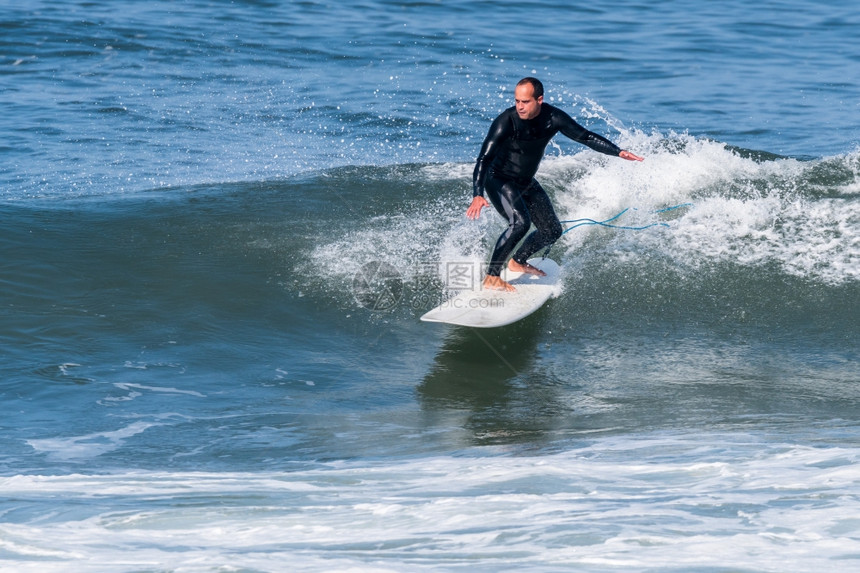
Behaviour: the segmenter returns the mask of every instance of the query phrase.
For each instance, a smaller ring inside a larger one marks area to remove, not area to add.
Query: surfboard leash
[[[642,231],[657,226],[670,227],[669,223],[661,222],[656,222],[641,226],[632,226],[616,225],[611,223],[624,215],[631,208],[627,207],[617,214],[607,219],[600,221],[593,219],[587,218],[559,221],[563,224],[571,224],[571,226],[563,230],[561,236],[576,228],[589,225],[594,225],[621,230]],[[685,203],[660,209],[652,212],[654,214],[659,214],[685,207],[690,207],[693,203]],[[554,243],[546,247],[542,259],[547,258]]]

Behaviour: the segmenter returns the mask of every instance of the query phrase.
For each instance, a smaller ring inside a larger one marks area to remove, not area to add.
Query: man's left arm
[[[628,151],[623,150],[606,138],[586,129],[561,110],[557,110],[555,119],[558,123],[560,132],[567,137],[596,151],[605,154],[619,157],[623,159],[634,161],[641,161],[644,159]]]

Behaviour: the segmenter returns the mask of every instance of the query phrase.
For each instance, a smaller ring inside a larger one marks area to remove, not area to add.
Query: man
[[[473,199],[465,214],[470,219],[478,219],[483,208],[492,204],[498,213],[508,221],[508,227],[500,236],[495,246],[484,282],[484,288],[497,290],[514,291],[514,287],[500,277],[503,266],[507,261],[509,270],[539,275],[546,274],[526,262],[528,258],[543,248],[553,244],[562,234],[562,227],[548,196],[534,177],[549,141],[558,132],[599,152],[633,161],[642,161],[643,158],[621,149],[607,139],[584,128],[563,111],[549,104],[543,103],[543,85],[537,78],[528,77],[519,81],[515,89],[515,106],[504,111],[493,122],[481,148],[473,174]],[[515,247],[525,236],[533,222],[536,228],[508,262]],[[489,201],[483,197],[486,191]]]

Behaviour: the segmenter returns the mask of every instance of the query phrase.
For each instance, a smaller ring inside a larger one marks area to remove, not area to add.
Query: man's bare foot
[[[521,264],[512,259],[510,259],[508,263],[508,269],[513,272],[518,272],[527,274],[531,274],[539,276],[546,276],[546,273],[530,264],[529,263]]]
[[[502,279],[498,276],[487,275],[483,283],[483,288],[489,290],[496,290],[510,292],[516,291],[515,287]]]

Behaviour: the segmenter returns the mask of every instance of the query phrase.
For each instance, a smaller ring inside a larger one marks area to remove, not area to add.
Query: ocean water
[[[812,0],[584,4],[553,1],[126,1],[0,1],[0,405],[0,570],[22,572],[538,571],[783,572],[856,571],[860,563],[860,62],[857,2]],[[465,219],[475,157],[492,119],[512,102],[513,84],[525,74],[543,79],[548,101],[646,160],[639,164],[606,157],[559,137],[551,145],[538,175],[564,220],[609,219],[626,230],[590,224],[569,231],[548,253],[563,266],[563,292],[532,316],[502,329],[474,330],[419,322],[420,315],[441,300],[452,264],[477,278],[502,221],[488,210],[477,223]]]

